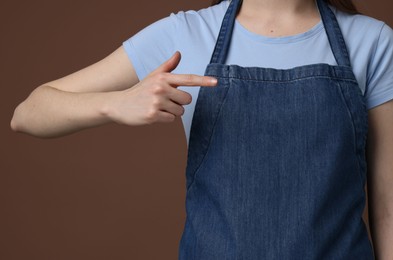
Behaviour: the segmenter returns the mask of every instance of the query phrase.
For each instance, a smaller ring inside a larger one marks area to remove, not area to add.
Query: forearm
[[[23,102],[16,108],[11,122],[11,126],[13,130],[44,138],[56,137],[66,135],[80,130],[105,124],[112,121],[103,113],[103,109],[105,102],[112,93],[111,92],[91,93],[74,93],[62,91],[48,86],[40,86]]]
[[[388,260],[393,259],[393,205],[393,197],[390,193],[390,197],[385,193],[373,190],[372,194],[370,198],[370,205],[369,214],[371,235],[372,237],[375,255],[377,260]]]

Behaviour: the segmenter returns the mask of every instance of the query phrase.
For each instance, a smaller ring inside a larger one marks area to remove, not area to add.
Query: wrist
[[[120,93],[116,91],[117,92],[106,92],[102,93],[101,98],[102,98],[102,102],[100,102],[100,106],[98,106],[98,115],[101,120],[107,123],[113,122],[117,121],[113,118],[117,118],[115,116],[115,112],[114,105],[116,102],[117,97]]]

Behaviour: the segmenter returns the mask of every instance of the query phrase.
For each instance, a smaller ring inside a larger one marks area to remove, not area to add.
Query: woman
[[[392,259],[393,225],[393,157],[393,63],[393,31],[383,23],[364,16],[349,14],[357,12],[350,1],[339,1],[331,7],[321,0],[232,0],[196,12],[178,13],[154,24],[128,40],[112,54],[98,63],[68,76],[39,86],[16,110],[11,125],[13,129],[42,137],[55,137],[111,122],[130,125],[170,122],[182,115],[189,144],[187,172],[187,219],[180,246],[179,259],[373,259],[374,255],[362,218],[365,199],[366,166],[370,198],[371,226],[375,257],[379,259]],[[183,54],[182,63],[177,49]],[[367,140],[367,167],[365,152]]]

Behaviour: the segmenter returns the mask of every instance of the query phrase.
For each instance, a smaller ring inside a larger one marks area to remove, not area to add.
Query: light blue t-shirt
[[[212,54],[223,17],[230,2],[223,0],[220,4],[197,11],[180,12],[160,20],[147,27],[123,43],[125,49],[133,65],[140,81],[177,51],[182,52],[182,60],[173,73],[179,73],[203,75]],[[366,99],[367,109],[372,108],[393,99],[393,30],[383,22],[374,19],[363,15],[351,15],[332,8],[336,16],[347,45],[353,70],[362,92]],[[299,66],[318,63],[326,63],[332,65],[337,65],[327,38],[322,21],[305,33],[292,36],[272,38],[255,34],[249,31],[236,21],[226,64],[236,64],[242,66],[252,66],[282,69],[287,69]],[[182,119],[187,139],[189,138],[191,123],[200,87],[178,87],[192,95],[192,103],[186,106]]]

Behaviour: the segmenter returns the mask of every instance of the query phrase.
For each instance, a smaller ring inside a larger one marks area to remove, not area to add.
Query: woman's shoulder
[[[391,62],[393,58],[393,30],[384,22],[366,15],[360,14],[349,14],[336,10],[335,13],[349,51],[354,71],[360,83],[365,84],[365,95],[367,103],[367,107],[370,109],[387,101],[393,98],[393,80],[392,76],[393,70],[393,63]]]
[[[200,26],[213,26],[217,24],[221,24],[224,15],[226,11],[229,4],[229,0],[225,0],[220,3],[213,6],[209,6],[209,7],[197,10],[178,11],[180,12],[171,15],[177,22],[185,24],[189,26],[197,27]]]
[[[381,26],[384,22],[377,19],[361,13],[356,14],[352,14],[341,11],[336,8],[332,7],[331,7],[336,16],[338,20],[342,22],[349,23],[352,25],[357,26],[361,25],[365,26],[369,28],[373,28]]]
[[[343,34],[348,40],[352,39],[364,44],[366,42],[379,41],[380,37],[384,37],[384,38],[393,36],[393,31],[385,22],[363,14],[351,14],[343,12],[333,8]]]
[[[349,14],[338,10],[334,10],[341,30],[347,45],[354,58],[359,55],[366,56],[370,62],[374,61],[378,58],[383,58],[383,53],[390,55],[393,50],[393,29],[384,22],[366,15],[360,14]]]

